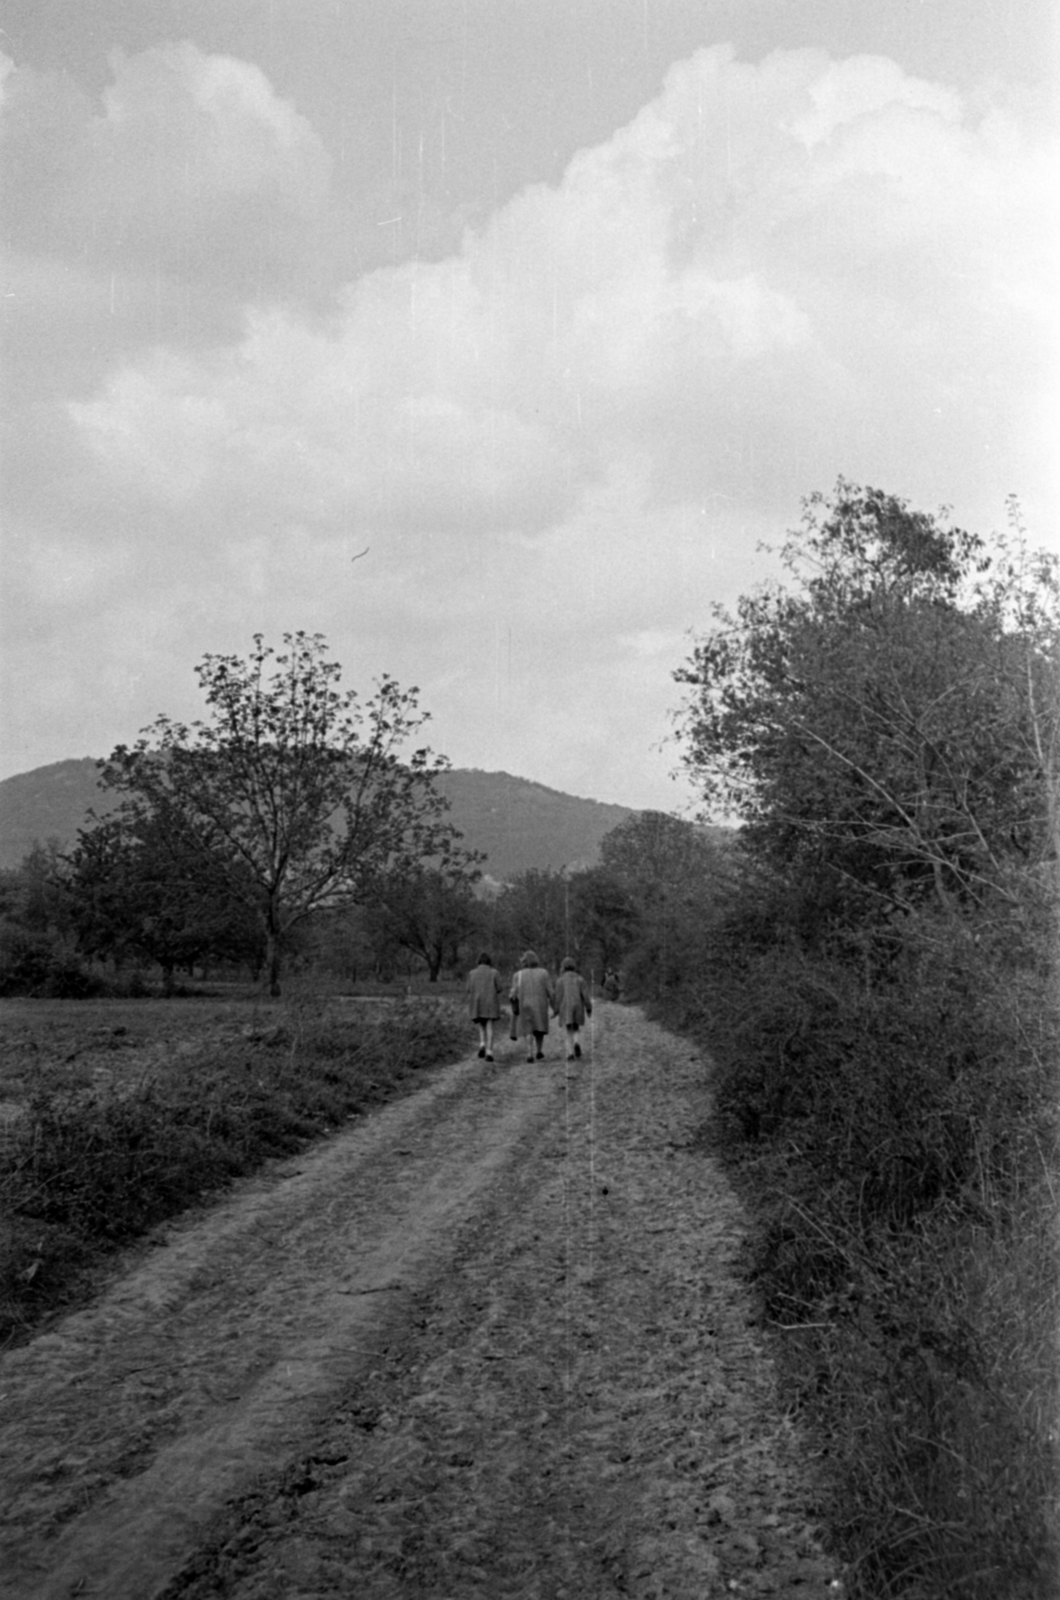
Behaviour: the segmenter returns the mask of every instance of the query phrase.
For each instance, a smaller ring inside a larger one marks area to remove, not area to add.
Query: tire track
[[[553,1107],[540,1085],[514,1079],[503,1092],[476,1060],[444,1070],[418,1094],[383,1110],[329,1143],[244,1184],[209,1214],[171,1230],[171,1239],[94,1305],[0,1362],[0,1473],[5,1486],[0,1561],[8,1600],[47,1600],[72,1593],[139,1600],[156,1591],[190,1554],[219,1504],[296,1450],[395,1328],[403,1328],[410,1296],[445,1266],[454,1236],[493,1186],[547,1125]]]
[[[0,1390],[8,1391],[0,1455],[13,1494],[0,1538],[10,1600],[55,1600],[78,1593],[116,1600],[323,1600],[465,1600],[681,1600],[718,1595],[835,1596],[835,1570],[821,1555],[807,1464],[777,1401],[771,1367],[736,1267],[745,1227],[733,1190],[694,1136],[709,1114],[708,1069],[688,1045],[625,1008],[601,1004],[585,1061],[568,1071],[561,1059],[527,1068],[516,1045],[493,1069],[473,1059],[440,1071],[420,1094],[389,1107],[172,1232],[169,1242],[92,1308],[0,1363]]]

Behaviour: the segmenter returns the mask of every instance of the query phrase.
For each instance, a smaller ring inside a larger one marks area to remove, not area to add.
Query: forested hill
[[[452,804],[451,817],[469,847],[483,851],[489,857],[485,869],[492,877],[504,879],[528,868],[575,870],[594,864],[601,839],[633,813],[630,808],[576,797],[503,772],[487,772],[476,769],[454,769],[443,778],[439,785]]]
[[[484,869],[494,878],[505,879],[527,868],[574,869],[594,863],[602,837],[633,813],[630,808],[572,796],[506,773],[456,768],[441,778],[440,787],[452,803],[451,819],[464,835],[467,846],[484,852],[489,857]],[[50,764],[0,782],[0,868],[17,867],[36,841],[58,840],[62,848],[72,843],[90,808],[104,814],[112,799],[97,787],[97,767],[92,758]]]

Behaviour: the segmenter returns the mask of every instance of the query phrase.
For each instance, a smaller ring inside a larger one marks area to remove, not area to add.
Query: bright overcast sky
[[[710,612],[766,575],[758,544],[798,524],[801,497],[845,477],[895,492],[983,533],[1004,525],[1006,496],[1018,494],[1033,542],[1057,548],[1055,5],[1039,0],[413,0],[5,0],[0,36],[4,147],[3,776],[129,741],[160,712],[188,719],[201,711],[193,669],[205,652],[246,652],[255,632],[321,631],[354,688],[385,672],[420,688],[434,746],[461,766],[504,769],[580,795],[666,810],[684,804],[668,717],[681,698],[672,676]]]

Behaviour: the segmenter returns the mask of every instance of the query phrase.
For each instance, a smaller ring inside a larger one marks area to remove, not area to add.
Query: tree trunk
[[[280,981],[281,961],[280,942],[275,930],[270,927],[267,932],[265,967],[268,975],[270,996],[276,998],[280,996]]]

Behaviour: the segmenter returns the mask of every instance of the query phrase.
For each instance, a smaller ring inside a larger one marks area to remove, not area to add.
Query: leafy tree
[[[0,869],[0,922],[19,922],[25,896],[24,886],[20,875],[16,869]]]
[[[322,635],[286,634],[280,655],[257,634],[249,657],[208,654],[196,670],[210,716],[188,727],[161,715],[133,747],[119,746],[101,766],[103,784],[124,793],[123,819],[138,827],[147,817],[176,832],[223,878],[225,894],[254,915],[264,944],[271,993],[278,994],[283,952],[295,929],[318,908],[359,897],[383,871],[410,871],[425,860],[446,858],[456,832],[443,818],[448,804],[435,787],[435,776],[449,764],[422,746],[403,759],[402,751],[428,718],[418,711],[418,690],[403,690],[388,675],[378,680],[374,697],[362,704],[353,690],[340,691],[341,666],[327,659]]]
[[[601,866],[570,873],[528,868],[510,881],[484,913],[489,930],[486,941],[501,960],[513,965],[525,948],[532,947],[546,964],[556,968],[563,957],[569,953],[586,973],[618,964],[639,926],[639,912],[626,885]]]
[[[161,967],[167,993],[172,987],[174,970],[211,957],[260,963],[263,947],[257,923],[242,901],[230,895],[230,873],[223,862],[207,855],[179,826],[179,817],[119,811],[80,833],[77,845],[69,857],[65,888],[68,913],[81,949],[91,955],[109,956],[120,962],[134,955],[155,962]]]
[[[393,974],[370,927],[369,909],[363,906],[343,904],[318,911],[305,921],[299,937],[299,956],[316,972],[327,973],[352,983],[368,974],[387,980]]]
[[[59,840],[53,837],[43,844],[38,839],[24,858],[20,868],[20,874],[24,887],[24,899],[20,918],[26,926],[40,932],[64,931],[67,925],[65,883],[66,869]]]
[[[572,920],[572,879],[564,872],[530,868],[516,875],[502,890],[492,908],[494,939],[502,958],[513,964],[527,947],[533,948],[546,965],[556,967],[566,953],[580,959],[578,931]]]
[[[870,900],[884,913],[931,901],[945,910],[1013,898],[1006,884],[1011,871],[1042,853],[1046,829],[1045,754],[1056,740],[1055,678],[1060,621],[1056,560],[1027,554],[1020,536],[995,540],[992,546],[889,495],[840,481],[831,501],[815,494],[806,502],[802,529],[781,550],[795,587],[768,587],[739,600],[735,616],[715,607],[715,625],[675,677],[691,690],[682,715],[687,765],[709,808],[744,816],[748,843],[762,855],[844,888],[862,910]]]
[[[66,913],[65,875],[66,869],[59,841],[53,837],[43,844],[38,839],[23,858],[18,868],[0,872],[0,917],[6,918],[35,933],[44,934],[68,932],[68,919]]]
[[[716,848],[709,833],[702,826],[667,813],[646,810],[633,814],[605,836],[600,845],[601,870],[612,877],[643,907],[695,882],[707,882],[716,866]]]
[[[592,867],[573,874],[570,881],[571,920],[576,931],[575,941],[580,961],[602,974],[610,968],[617,968],[636,937],[640,924],[640,913],[629,887],[604,867]]]
[[[669,814],[648,810],[629,817],[601,841],[601,872],[615,884],[634,915],[626,913],[623,958],[626,988],[658,998],[695,962],[703,931],[711,920],[719,886],[726,876],[725,852],[718,841],[726,835]]]
[[[375,882],[368,922],[384,940],[392,942],[423,960],[427,967],[430,983],[436,982],[444,964],[458,965],[462,946],[480,925],[479,909],[473,891],[479,875],[472,856],[466,855],[449,860],[445,865],[421,865],[409,871],[395,871],[380,876]]]

